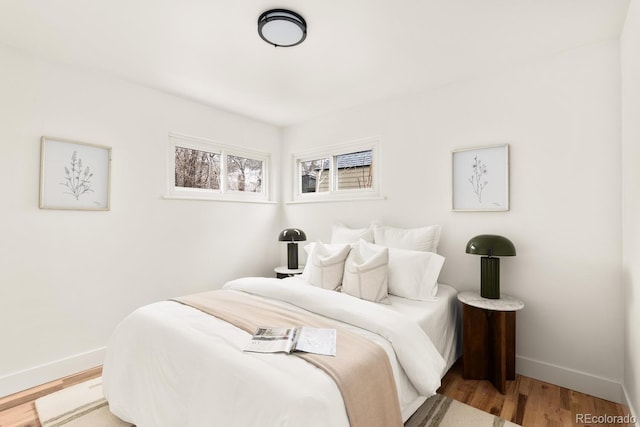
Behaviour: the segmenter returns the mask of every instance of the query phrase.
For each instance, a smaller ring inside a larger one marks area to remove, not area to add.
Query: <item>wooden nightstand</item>
[[[458,299],[463,305],[463,319],[462,323],[463,343],[463,378],[468,379],[488,379],[503,395],[506,390],[506,380],[515,380],[515,332],[516,312],[524,307],[524,303],[518,299],[502,294],[500,299],[487,299],[474,292],[463,292],[458,294]]]
[[[289,270],[287,266],[279,266],[274,269],[277,278],[280,279],[297,275],[302,273],[304,269],[304,266],[300,266],[298,269],[290,269]]]

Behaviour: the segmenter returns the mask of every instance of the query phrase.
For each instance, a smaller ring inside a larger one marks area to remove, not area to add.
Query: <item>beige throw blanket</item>
[[[292,311],[273,304],[261,297],[225,290],[217,290],[176,298],[175,301],[188,305],[221,319],[251,334],[260,326],[303,326],[336,328],[337,332],[336,348],[337,353],[336,357],[297,352],[294,354],[321,369],[334,379],[342,394],[351,427],[390,427],[403,425],[396,386],[389,360],[384,350],[378,345],[365,338],[339,327],[336,322],[313,313]]]

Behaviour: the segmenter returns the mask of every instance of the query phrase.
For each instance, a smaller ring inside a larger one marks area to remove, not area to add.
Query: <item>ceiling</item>
[[[0,42],[53,60],[94,71],[107,73],[173,94],[281,126],[293,124],[329,112],[407,92],[432,88],[479,73],[495,71],[502,67],[600,41],[619,37],[625,18],[629,0],[284,0],[8,0],[0,0]],[[288,8],[301,14],[308,23],[308,37],[302,44],[291,48],[276,48],[265,43],[257,34],[257,19],[261,12],[272,8]]]

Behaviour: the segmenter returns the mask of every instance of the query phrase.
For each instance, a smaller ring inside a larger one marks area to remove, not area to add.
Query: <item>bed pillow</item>
[[[312,285],[326,289],[333,290],[337,289],[342,282],[345,261],[352,247],[346,244],[327,245],[319,242],[304,246],[308,253],[307,261],[301,277],[308,281]]]
[[[342,292],[359,298],[375,302],[389,303],[388,296],[388,269],[389,253],[388,248],[382,248],[374,247],[363,240],[353,245],[346,260],[344,268],[344,276],[342,282]]]
[[[389,248],[389,266],[388,293],[394,295],[410,299],[424,301],[430,301],[434,300],[438,290],[438,278],[445,259],[440,255],[430,252],[419,251],[391,248]],[[381,248],[382,246],[373,244],[369,244],[362,242],[368,246]]]
[[[331,239],[331,243],[334,244],[346,243],[350,244],[358,242],[361,238],[368,242],[374,242],[374,237],[372,227],[360,228],[350,228],[340,223],[334,223],[332,227]]]
[[[434,300],[438,291],[438,278],[444,263],[445,258],[433,252],[427,252],[396,249],[390,250],[390,260],[389,283],[390,287],[389,292],[395,295],[411,299],[423,301]],[[393,288],[390,286],[393,282]]]
[[[400,228],[374,223],[372,225],[374,236],[374,243],[384,246],[392,248],[423,251],[436,253],[439,241],[441,228],[440,225],[436,225],[414,228]]]

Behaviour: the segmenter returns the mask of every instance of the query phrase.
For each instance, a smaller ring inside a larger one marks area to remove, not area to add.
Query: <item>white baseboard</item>
[[[624,383],[622,386],[624,399],[623,404],[624,404],[629,408],[630,416],[631,414],[636,421],[635,424],[636,427],[640,427],[640,417],[639,419],[640,414],[636,411],[636,409],[629,398],[626,387],[625,388]]]
[[[612,401],[618,403],[623,403],[624,399],[623,387],[621,383],[605,378],[559,366],[554,365],[520,356],[516,356],[516,369],[517,373],[546,382],[574,390],[600,398]]]
[[[52,362],[37,366],[0,377],[0,398],[21,391],[83,371],[103,364],[106,347],[102,347],[97,349]]]

